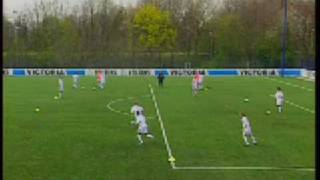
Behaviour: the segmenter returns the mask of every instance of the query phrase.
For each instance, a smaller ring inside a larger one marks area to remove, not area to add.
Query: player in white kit
[[[198,94],[198,90],[200,89],[198,89],[199,85],[198,87],[198,82],[196,78],[193,78],[192,83],[192,92],[193,96],[196,96]]]
[[[136,118],[136,125],[138,125],[138,132],[137,137],[139,141],[139,143],[140,145],[144,143],[143,138],[142,140],[142,136],[145,136],[152,139],[155,137],[149,132],[148,127],[145,116],[139,111],[135,112],[137,113]]]
[[[58,84],[59,82],[59,98],[63,98],[64,90],[64,82],[62,78],[63,77],[59,77]]]
[[[275,95],[276,103],[277,108],[278,106],[278,111],[279,113],[283,112],[284,100],[284,94],[280,87],[277,87],[277,90]]]
[[[137,115],[138,113],[143,114],[144,109],[142,108],[144,107],[140,106],[136,101],[132,107],[131,106],[131,111],[130,112],[134,114],[135,118],[135,121],[130,122],[133,124],[137,121]]]
[[[79,87],[80,79],[79,75],[73,75],[73,87],[74,89],[78,89]]]
[[[246,145],[250,145],[249,140],[248,142],[248,138],[251,138],[253,144],[256,145],[257,143],[257,142],[254,136],[253,135],[253,134],[250,123],[247,117],[244,113],[241,113],[241,119],[243,131],[243,137],[245,144]]]

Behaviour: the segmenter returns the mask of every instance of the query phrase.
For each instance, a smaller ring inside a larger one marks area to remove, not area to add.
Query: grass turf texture
[[[139,146],[136,137],[136,130],[130,123],[134,117],[112,112],[107,107],[108,102],[121,98],[126,99],[113,104],[111,107],[122,112],[128,112],[133,102],[138,101],[143,105],[148,116],[156,116],[153,100],[142,95],[150,95],[148,84],[152,84],[155,92],[160,111],[177,166],[265,166],[288,167],[314,167],[315,157],[315,115],[292,106],[286,105],[284,114],[278,114],[274,105],[274,99],[268,95],[275,93],[276,86],[281,86],[287,98],[295,103],[314,110],[314,93],[263,78],[246,78],[242,77],[222,78],[205,78],[205,85],[210,86],[210,90],[200,92],[199,96],[193,97],[191,91],[191,78],[167,78],[163,88],[158,88],[155,78],[112,77],[107,81],[106,90],[91,91],[91,87],[95,85],[95,78],[91,77],[82,78],[80,83],[85,89],[72,90],[72,81],[70,77],[65,78],[65,93],[63,99],[56,100],[52,98],[58,94],[57,77],[38,77],[26,78],[4,77],[4,179],[9,180],[17,179],[32,180],[38,179],[55,180],[85,180],[89,179],[134,180],[149,179],[158,180],[167,179],[171,180],[180,179],[188,180],[199,179],[207,180],[212,179],[226,180],[239,178],[249,180],[253,179],[266,180],[272,179],[309,180],[314,179],[314,172],[291,171],[226,170],[172,170],[168,163],[168,159],[159,124],[156,118],[149,120],[150,129],[156,135],[154,140],[146,139],[145,146]],[[246,112],[252,124],[254,134],[259,142],[258,146],[244,147],[243,143],[239,111]],[[314,84],[303,80],[278,78],[281,80],[314,89]],[[270,115],[264,114],[267,109],[272,110]],[[244,103],[243,98],[249,98],[250,102]],[[33,112],[38,106],[42,111]]]

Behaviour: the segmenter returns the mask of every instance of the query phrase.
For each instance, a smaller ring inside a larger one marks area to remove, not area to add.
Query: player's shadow
[[[212,89],[210,86],[206,86],[201,89],[199,90],[202,91],[208,91]]]

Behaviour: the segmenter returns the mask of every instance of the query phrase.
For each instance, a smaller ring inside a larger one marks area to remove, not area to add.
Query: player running
[[[62,78],[63,77],[59,77],[58,81],[59,87],[59,98],[63,98],[64,90],[64,82]]]
[[[245,145],[249,146],[251,144],[248,141],[249,136],[252,140],[252,142],[255,146],[257,143],[257,142],[254,136],[253,135],[250,123],[246,115],[244,114],[246,113],[241,113],[241,119],[243,131],[243,140],[244,138]]]
[[[198,82],[196,78],[197,77],[193,78],[192,83],[192,92],[193,96],[196,96],[198,93],[198,89],[199,91],[198,86]]]
[[[104,89],[106,81],[105,72],[101,70],[98,72],[97,82],[98,80],[98,85],[100,89]]]
[[[138,132],[137,137],[140,145],[142,145],[144,142],[142,138],[142,136],[145,136],[152,139],[155,137],[149,132],[148,127],[146,120],[146,118],[141,111],[137,111],[136,114],[136,123],[134,124],[138,125]]]
[[[79,75],[75,75],[71,76],[73,77],[73,87],[74,89],[78,89],[79,87],[80,79]]]
[[[275,95],[276,103],[277,108],[278,106],[278,111],[279,113],[283,112],[284,100],[284,94],[280,87],[277,87],[277,90]]]
[[[198,89],[201,90],[203,89],[203,75],[199,73],[198,78]]]
[[[143,114],[143,112],[144,110],[142,106],[140,106],[136,101],[132,107],[131,106],[131,111],[129,112],[133,113],[135,117],[135,121],[130,122],[133,123],[134,123],[138,120],[137,119],[138,114]]]
[[[194,77],[196,79],[197,83],[197,89],[199,89],[199,85],[200,73],[198,72],[197,71]]]

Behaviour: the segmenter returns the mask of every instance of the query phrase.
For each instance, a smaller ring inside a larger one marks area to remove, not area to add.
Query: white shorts
[[[246,136],[252,136],[252,133],[251,128],[247,128],[243,130],[243,135]]]
[[[148,126],[139,126],[138,131],[139,134],[148,134]]]
[[[196,86],[192,86],[192,90],[194,91],[198,90],[198,87]]]
[[[276,101],[276,105],[279,106],[283,106],[284,104],[284,100],[280,99],[277,99]]]
[[[203,88],[203,82],[199,82],[198,84],[198,88],[201,89]]]

